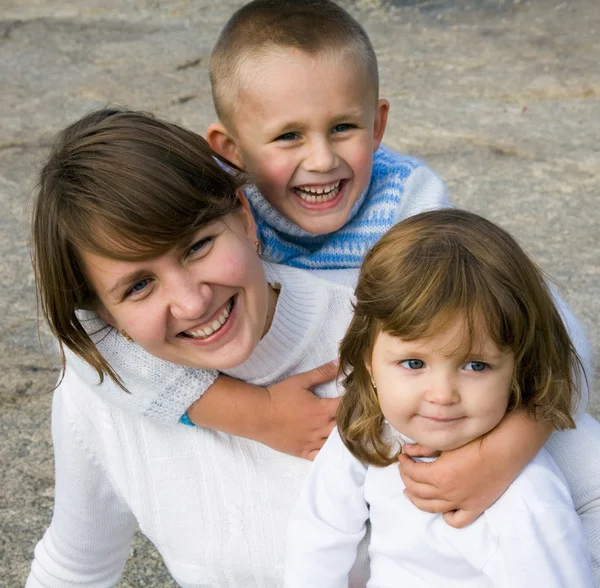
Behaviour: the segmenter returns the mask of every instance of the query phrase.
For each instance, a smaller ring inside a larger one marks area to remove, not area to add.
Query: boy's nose
[[[311,144],[309,153],[304,162],[305,168],[309,171],[324,173],[336,168],[338,165],[338,158],[328,141],[324,140],[315,141]]]
[[[202,316],[208,307],[212,297],[212,289],[208,284],[195,282],[188,276],[184,276],[168,285],[168,289],[170,300],[170,309],[173,317],[180,320],[195,320]]]

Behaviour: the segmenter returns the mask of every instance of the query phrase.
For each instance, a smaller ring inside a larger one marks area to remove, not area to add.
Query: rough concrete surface
[[[364,23],[379,54],[383,95],[393,104],[385,142],[393,148],[419,156],[431,164],[446,181],[454,202],[493,218],[511,231],[554,278],[586,327],[597,354],[600,331],[599,187],[600,165],[600,5],[594,0],[388,0],[344,0],[344,5]],[[27,246],[27,214],[25,206],[49,140],[57,130],[93,108],[112,102],[152,111],[202,132],[213,119],[206,65],[211,46],[228,15],[243,3],[232,0],[64,0],[1,0],[0,7],[0,201],[2,205],[0,242],[2,265],[0,308],[4,326],[0,338],[0,368],[4,374],[0,387],[0,453],[4,470],[0,490],[0,586],[23,586],[34,548],[52,516],[53,476],[49,421],[52,386],[57,374],[53,355],[41,353],[36,328],[36,306]],[[152,587],[172,585],[157,553],[143,538],[137,536],[120,586]],[[595,380],[590,413],[600,417],[600,398]],[[46,348],[48,339],[42,330],[41,340]]]

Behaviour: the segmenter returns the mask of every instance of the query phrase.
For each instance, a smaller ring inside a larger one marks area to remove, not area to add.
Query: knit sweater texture
[[[124,409],[104,399],[97,388],[86,386],[68,366],[62,383],[56,391],[53,406],[53,437],[55,448],[56,480],[55,505],[52,523],[35,550],[35,558],[27,584],[28,588],[108,587],[116,584],[129,551],[129,543],[136,523],[157,548],[174,578],[183,587],[224,588],[281,588],[285,533],[288,517],[310,465],[308,461],[280,453],[257,442],[202,428],[164,425]],[[266,267],[268,280],[282,285],[271,327],[249,359],[228,374],[256,384],[269,385],[295,373],[311,369],[337,357],[337,347],[351,317],[351,291],[346,287],[323,281],[302,270],[270,265]],[[341,393],[335,381],[316,388],[318,396],[333,397]],[[357,573],[366,576],[364,557]]]

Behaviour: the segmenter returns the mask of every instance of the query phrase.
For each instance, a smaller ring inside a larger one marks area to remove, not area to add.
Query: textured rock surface
[[[600,330],[599,178],[600,174],[600,6],[593,0],[436,0],[345,0],[343,4],[356,14],[371,35],[380,59],[382,94],[393,106],[385,143],[425,159],[445,178],[455,203],[491,217],[513,232],[557,282],[585,325],[597,353]],[[0,340],[0,366],[4,375],[0,384],[0,457],[5,468],[0,493],[0,585],[23,585],[35,545],[50,520],[52,507],[52,457],[49,429],[50,391],[57,375],[52,353],[41,354],[36,329],[36,305],[27,247],[27,202],[37,169],[52,134],[92,108],[115,103],[152,111],[202,132],[213,119],[206,66],[209,51],[225,19],[242,2],[198,0],[62,0],[3,0],[0,18],[0,205],[2,277],[0,284],[0,311],[4,324]],[[159,557],[143,538],[136,538],[121,586],[156,587],[171,585]],[[596,377],[590,413],[600,416]],[[41,332],[43,347],[48,348],[48,338]]]

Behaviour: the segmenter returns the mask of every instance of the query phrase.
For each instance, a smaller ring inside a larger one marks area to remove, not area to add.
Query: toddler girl
[[[514,481],[507,491],[470,526],[458,530],[445,524],[442,516],[419,511],[403,494],[404,487],[395,464],[404,443],[418,442],[441,452],[458,448],[476,439],[485,445],[487,435],[513,408],[524,407],[532,419],[550,422],[558,429],[575,427],[571,412],[580,362],[540,271],[505,231],[476,215],[455,209],[421,213],[394,226],[366,256],[356,291],[355,314],[340,347],[340,368],[345,377],[345,391],[338,414],[338,425],[316,458],[290,522],[286,555],[286,587],[334,588],[348,585],[347,575],[370,520],[371,575],[367,586],[382,588],[399,586],[422,587],[592,587],[590,558],[581,525],[562,474],[547,452],[543,449]]]

